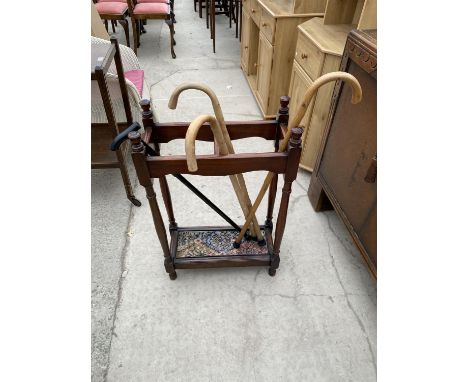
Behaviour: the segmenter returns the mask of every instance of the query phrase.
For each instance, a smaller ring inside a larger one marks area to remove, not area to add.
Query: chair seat
[[[169,2],[169,0],[137,0],[137,3],[164,3],[168,4]]]
[[[160,14],[168,14],[169,12],[169,5],[165,3],[138,3],[134,8],[133,13],[136,15],[153,14],[151,15]]]
[[[119,15],[123,14],[127,11],[128,7],[129,6],[125,3],[117,2],[100,2],[96,4],[95,5],[97,10],[99,14],[112,14]]]
[[[127,4],[127,0],[100,0],[97,2],[101,3],[108,2],[118,2]]]
[[[142,70],[130,70],[132,71],[128,71],[124,72],[124,74],[125,78],[132,82],[135,86],[137,89],[140,96],[142,96],[143,91],[144,75],[144,71]]]

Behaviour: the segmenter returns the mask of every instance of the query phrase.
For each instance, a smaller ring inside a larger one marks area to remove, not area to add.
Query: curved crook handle
[[[175,109],[178,103],[178,99],[181,93],[186,90],[198,90],[203,92],[208,95],[211,101],[215,116],[221,129],[225,141],[229,151],[229,153],[234,154],[234,149],[228,133],[223,113],[218,99],[215,93],[211,88],[206,85],[198,83],[185,83],[176,87],[173,92],[169,100],[168,105],[169,109]]]
[[[191,122],[191,123],[187,130],[185,140],[185,148],[187,159],[188,170],[191,172],[196,172],[198,169],[195,152],[195,141],[199,130],[204,123],[209,122],[214,138],[218,145],[220,150],[220,155],[227,155],[228,153],[227,147],[220,129],[218,122],[214,116],[208,115],[201,115]]]
[[[320,87],[331,81],[342,80],[349,83],[352,88],[352,96],[351,103],[356,104],[362,100],[362,90],[359,82],[354,76],[348,73],[339,71],[337,72],[331,72],[319,77],[305,93],[299,108],[293,118],[289,120],[287,133],[280,147],[279,151],[285,151],[288,145],[289,139],[293,128],[299,126],[308,108],[312,99],[316,94]]]
[[[179,96],[183,91],[192,89],[201,91],[208,95],[211,101],[214,111],[216,118],[221,126],[225,126],[225,122],[218,98],[214,92],[211,88],[203,84],[197,83],[185,83],[176,87],[173,92],[170,98],[168,103],[168,107],[173,110],[177,108],[178,100]]]

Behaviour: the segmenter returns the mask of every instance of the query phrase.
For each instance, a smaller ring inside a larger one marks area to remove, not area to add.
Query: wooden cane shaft
[[[255,215],[255,213],[259,206],[263,198],[263,197],[268,189],[271,181],[273,177],[274,173],[270,172],[269,172],[266,177],[257,197],[246,219],[246,221],[243,226],[241,231],[235,241],[239,244],[246,232],[248,227],[249,227],[251,221]]]
[[[187,158],[188,168],[191,171],[197,171],[198,167],[196,162],[195,149],[195,144],[196,136],[199,130],[204,123],[208,122],[213,132],[214,138],[219,148],[220,155],[228,155],[228,149],[219,125],[214,117],[209,115],[203,115],[198,117],[192,122],[187,130],[185,145]],[[238,175],[231,175],[230,180],[240,205],[245,217],[248,217],[249,209],[245,199],[248,199],[248,195],[244,189],[239,185]],[[260,236],[261,238],[261,233],[259,229]]]
[[[234,154],[235,152],[226,125],[224,117],[218,98],[212,89],[205,85],[197,83],[187,83],[179,85],[173,92],[168,103],[169,108],[175,109],[177,105],[179,96],[184,90],[193,89],[202,91],[208,95],[212,103],[212,105],[217,122],[223,136],[229,154]],[[239,202],[243,211],[245,217],[247,217],[250,212],[252,205],[249,197],[244,178],[242,174],[236,174],[237,180],[230,179],[239,198],[238,191],[240,194],[240,198]],[[262,234],[255,215],[251,221],[254,224],[251,230],[257,237],[260,241],[262,238]],[[233,184],[239,184],[236,186]]]

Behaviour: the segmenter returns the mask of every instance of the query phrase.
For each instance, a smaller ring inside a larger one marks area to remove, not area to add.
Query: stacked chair
[[[236,26],[236,39],[239,35],[239,28],[240,14],[242,6],[242,0],[194,0],[194,10],[197,11],[197,5],[198,7],[199,17],[202,18],[203,10],[204,8],[206,12],[206,25],[207,29],[210,29],[210,36],[213,42],[213,52],[216,53],[216,28],[215,19],[216,15],[226,15],[229,19],[229,26],[231,29],[233,21]]]
[[[129,30],[127,18],[129,16],[132,22],[133,38],[133,49],[136,55],[137,50],[140,45],[140,35],[145,32],[143,25],[149,19],[164,19],[170,30],[170,38],[171,54],[173,58],[177,58],[174,51],[175,42],[174,35],[175,34],[174,27],[175,20],[174,9],[174,0],[93,0],[102,20],[104,20],[107,30],[109,19],[111,22],[113,33],[118,21],[124,29],[128,47],[130,47]]]
[[[111,21],[113,33],[115,30],[116,22],[119,22],[122,26],[125,32],[127,46],[130,47],[129,31],[128,24],[127,16],[129,15],[128,10],[127,0],[92,0],[95,4],[97,10],[101,18],[105,23],[107,31],[108,29],[108,21]]]

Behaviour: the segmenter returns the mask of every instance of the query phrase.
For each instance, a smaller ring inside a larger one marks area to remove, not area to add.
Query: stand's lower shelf
[[[271,230],[264,226],[260,226],[262,232],[266,241],[266,245],[261,246],[254,240],[242,240],[240,248],[237,249],[233,247],[233,243],[238,233],[236,230],[230,227],[181,227],[171,230],[171,241],[170,250],[173,263],[175,268],[203,268],[261,266],[269,266],[273,249]]]

